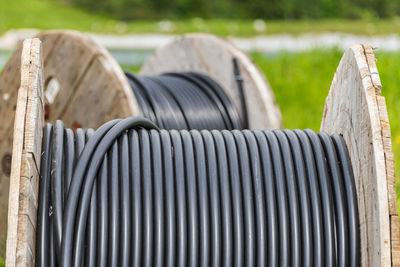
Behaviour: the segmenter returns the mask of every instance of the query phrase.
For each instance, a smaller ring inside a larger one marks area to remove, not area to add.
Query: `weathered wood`
[[[399,251],[400,245],[400,230],[399,232],[400,227],[400,223],[399,216],[395,215],[391,215],[391,236],[392,256],[392,265],[395,266],[400,266],[400,255]]]
[[[359,209],[361,244],[361,260],[362,266],[399,266],[399,227],[396,200],[393,156],[391,147],[389,122],[384,98],[381,94],[381,85],[372,48],[366,45],[355,45],[345,52],[334,77],[325,105],[321,126],[321,130],[330,133],[342,133],[348,147],[356,182]]]
[[[206,34],[190,34],[178,38],[169,44],[157,50],[143,65],[140,74],[149,75],[174,71],[193,71],[205,74],[217,81],[224,89],[237,109],[241,108],[239,92],[237,86],[233,70],[233,58],[237,59],[243,80],[246,102],[248,110],[249,122],[250,129],[276,129],[282,127],[281,116],[279,109],[275,101],[273,93],[265,78],[247,55],[235,47],[230,43],[214,36]]]
[[[15,115],[13,142],[9,195],[6,262],[6,266],[34,266],[37,205],[42,133],[42,129],[44,122],[43,111],[43,76],[41,48],[41,43],[39,39],[28,39],[24,41],[21,57],[21,78],[20,87],[18,91],[17,104]]]
[[[131,88],[123,72],[113,57],[102,47],[85,35],[71,31],[49,31],[36,36],[43,41],[44,59],[45,98],[46,106],[46,116],[49,122],[59,119],[64,120],[67,127],[73,127],[72,123],[83,126],[96,128],[111,118],[138,115],[140,112]],[[110,103],[109,98],[116,99],[114,103],[117,107],[104,103]],[[79,99],[79,105],[76,104]],[[90,124],[86,123],[90,120]]]
[[[11,57],[8,63],[4,68],[0,76],[0,157],[0,236],[0,256],[4,258],[5,254],[6,242],[7,216],[9,183],[11,168],[11,153],[12,149],[14,113],[16,108],[17,98],[17,90],[20,84],[21,66],[21,59],[22,45],[20,45]]]

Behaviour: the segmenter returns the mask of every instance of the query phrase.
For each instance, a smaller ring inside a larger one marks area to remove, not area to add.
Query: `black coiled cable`
[[[169,130],[174,129],[215,129],[219,130],[226,129],[230,130],[235,129],[243,129],[248,128],[247,113],[246,106],[242,104],[242,112],[238,112],[229,98],[219,84],[207,76],[199,73],[190,72],[168,73],[156,76],[137,76],[127,72],[126,75],[135,95],[139,106],[144,116],[152,121],[161,128]],[[238,83],[242,101],[244,103],[244,97],[242,85]],[[235,75],[240,77],[239,72]]]
[[[96,131],[64,129],[62,122],[44,127],[42,151],[37,238],[37,266],[283,266],[360,266],[360,243],[356,191],[347,149],[340,135],[317,134],[311,130],[238,131],[158,130],[149,120],[137,118],[109,121]]]

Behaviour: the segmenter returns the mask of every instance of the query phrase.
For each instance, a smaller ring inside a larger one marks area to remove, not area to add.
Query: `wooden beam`
[[[11,168],[9,195],[7,238],[6,266],[34,266],[35,252],[36,228],[37,206],[41,150],[42,130],[44,122],[43,111],[43,75],[41,43],[39,39],[28,39],[23,42],[21,58],[21,84],[18,91],[17,104],[15,115],[13,142],[13,154]]]

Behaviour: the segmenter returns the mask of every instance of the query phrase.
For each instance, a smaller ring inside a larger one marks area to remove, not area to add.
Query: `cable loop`
[[[218,83],[207,76],[199,73],[189,72],[179,72],[167,73],[156,76],[137,76],[131,73],[125,72],[127,77],[143,115],[152,121],[161,128],[169,130],[174,129],[198,129],[219,130],[228,129],[228,130],[248,128],[247,110],[244,102],[243,83],[238,83],[242,107],[240,112],[233,104],[222,88]]]
[[[132,117],[127,119],[110,121],[96,130],[66,130],[61,121],[44,127],[41,160],[37,241],[37,266],[222,266],[359,266],[360,242],[357,200],[353,174],[346,146],[341,136],[315,132],[311,130],[275,130],[271,131],[229,130],[159,130],[150,120]]]

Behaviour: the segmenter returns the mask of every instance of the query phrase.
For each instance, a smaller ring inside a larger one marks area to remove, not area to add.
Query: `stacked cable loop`
[[[141,111],[145,117],[151,120],[162,129],[200,129],[215,129],[219,130],[226,129],[230,130],[235,129],[243,129],[248,128],[247,115],[247,111],[244,105],[244,99],[243,88],[239,87],[242,103],[241,116],[225,92],[219,84],[208,76],[199,73],[187,72],[166,73],[161,75],[151,76],[137,76],[127,72],[125,73],[131,86]]]
[[[341,136],[304,130],[243,131],[213,130],[160,130],[147,119],[133,117],[108,122],[95,131],[65,129],[61,121],[46,126],[43,135],[39,200],[36,261],[38,266],[266,266],[359,266],[360,250],[357,201],[353,174],[346,147]]]

